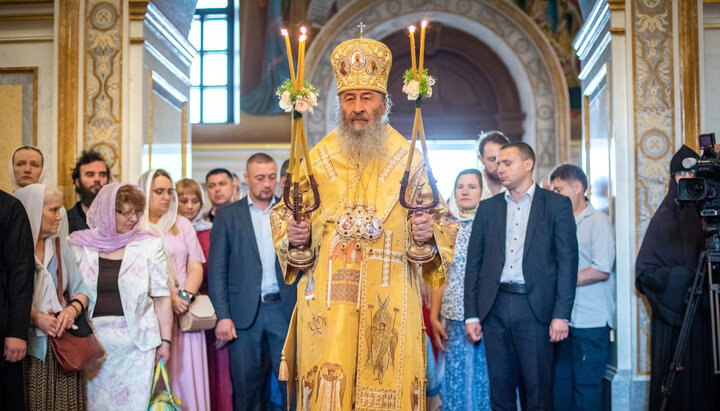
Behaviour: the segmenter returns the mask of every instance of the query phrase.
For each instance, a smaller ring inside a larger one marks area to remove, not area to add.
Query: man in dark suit
[[[568,326],[574,299],[578,265],[578,248],[575,223],[571,203],[568,198],[541,188],[534,183],[532,175],[535,161],[533,149],[525,143],[507,143],[501,148],[498,158],[500,178],[507,191],[480,203],[469,240],[465,281],[465,302],[466,333],[469,341],[476,342],[485,337],[492,406],[493,410],[516,410],[516,388],[521,387],[522,402],[530,410],[552,410],[552,378],[553,344],[568,337]]]
[[[0,230],[3,234],[0,238],[0,397],[2,401],[0,409],[24,410],[23,379],[22,360],[26,353],[26,343],[33,295],[35,266],[33,241],[30,223],[25,210],[19,200],[0,190]]]
[[[256,153],[248,159],[245,178],[249,186],[249,194],[242,200],[217,210],[211,235],[211,244],[209,256],[209,293],[218,318],[216,333],[218,340],[229,341],[230,369],[233,388],[233,401],[235,410],[261,410],[270,402],[265,395],[267,391],[265,386],[271,371],[279,369],[281,353],[296,299],[296,287],[286,285],[276,256],[271,232],[270,211],[275,201],[274,192],[277,175],[277,166],[274,160],[266,154]],[[280,387],[283,397],[283,409],[287,401],[283,382]],[[271,359],[272,370],[267,361],[267,357]]]

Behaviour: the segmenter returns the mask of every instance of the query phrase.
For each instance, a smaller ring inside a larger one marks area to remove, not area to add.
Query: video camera
[[[699,135],[699,145],[702,152],[700,160],[692,158],[685,158],[681,164],[686,168],[694,168],[695,178],[680,179],[678,183],[678,201],[695,202],[701,217],[720,217],[720,153],[715,153],[715,133]],[[717,232],[720,228],[720,221],[708,221],[717,219],[706,219],[703,225],[706,232]]]

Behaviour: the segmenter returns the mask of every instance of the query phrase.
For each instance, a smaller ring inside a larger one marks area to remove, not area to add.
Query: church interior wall
[[[589,157],[593,135],[607,131],[605,155],[607,174],[607,206],[616,227],[617,329],[615,335],[614,358],[607,375],[612,381],[612,409],[639,409],[646,406],[649,375],[649,322],[651,313],[634,288],[634,262],[646,226],[665,192],[667,164],[676,147],[697,137],[685,133],[682,60],[679,23],[683,18],[679,0],[579,0],[586,23],[575,44],[581,63],[583,141],[579,144],[570,145],[567,86],[557,79],[560,62],[548,59],[548,44],[508,23],[500,33],[479,16],[493,15],[517,23],[513,2],[501,0],[475,0],[463,2],[469,9],[454,9],[456,2],[424,2],[420,8],[411,0],[391,2],[339,1],[338,13],[313,30],[313,41],[307,53],[307,75],[321,90],[322,105],[307,120],[310,143],[316,142],[335,126],[336,86],[327,60],[331,49],[341,41],[356,35],[358,21],[367,24],[367,37],[384,38],[429,15],[436,22],[464,32],[487,45],[502,60],[516,87],[522,110],[522,137],[541,153],[538,175],[545,175],[555,164],[568,160],[582,164],[592,177],[595,159]],[[250,154],[264,150],[280,163],[287,158],[290,115],[243,115],[237,123],[191,125],[188,118],[189,70],[194,51],[187,40],[195,0],[112,1],[121,13],[121,67],[118,97],[122,98],[120,131],[108,137],[85,131],[88,68],[85,41],[86,6],[93,0],[76,0],[80,7],[77,72],[78,89],[69,91],[58,84],[59,40],[59,1],[27,4],[0,4],[0,93],[7,91],[7,101],[0,101],[1,127],[8,137],[0,147],[0,189],[9,189],[3,163],[18,144],[36,144],[43,150],[48,166],[46,182],[60,184],[59,172],[62,150],[79,150],[103,142],[118,149],[118,179],[135,182],[145,167],[165,165],[168,159],[184,159],[184,164],[169,170],[175,179],[188,175],[202,182],[208,170],[220,165],[241,173]],[[720,133],[720,6],[719,2],[706,0],[699,4],[700,131]],[[78,109],[72,145],[59,134],[59,96],[64,92],[76,95]],[[8,69],[37,69],[32,79],[36,95],[27,101],[16,79],[7,80]],[[667,100],[662,105],[652,100],[647,76],[654,76]],[[640,57],[644,46],[646,52],[659,53],[662,61],[647,61]],[[591,186],[591,197],[599,194],[601,187]],[[402,95],[396,95],[395,104],[406,104]],[[643,22],[652,21],[651,32],[643,27]],[[551,113],[540,109],[545,105],[551,106]],[[27,134],[27,121],[35,124]]]
[[[39,9],[37,7],[27,8],[16,7],[12,10],[4,9],[0,15],[0,87],[17,87],[23,83],[31,82],[30,99],[25,96],[19,100],[21,105],[17,106],[6,100],[7,110],[0,110],[3,114],[5,124],[19,124],[21,129],[30,127],[31,133],[12,134],[8,135],[8,144],[3,143],[0,148],[0,159],[4,169],[13,151],[20,144],[37,144],[46,147],[45,155],[49,162],[46,178],[50,181],[57,181],[57,159],[56,116],[55,95],[56,61],[53,44],[54,27],[52,17],[52,7]],[[43,19],[30,22],[13,21],[19,15],[36,15]],[[11,188],[8,180],[3,178],[0,187],[6,191]],[[30,70],[36,71],[36,75],[23,75]],[[35,122],[34,126],[27,123]]]

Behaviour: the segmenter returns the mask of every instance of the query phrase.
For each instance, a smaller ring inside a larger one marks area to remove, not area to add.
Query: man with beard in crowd
[[[86,213],[101,188],[110,182],[110,173],[109,168],[100,154],[94,151],[83,151],[75,166],[72,175],[76,191],[79,195],[80,199],[73,208],[67,211],[68,220],[70,233],[89,228],[86,221]]]
[[[509,139],[502,133],[498,131],[491,131],[482,134],[478,147],[478,158],[483,165],[483,179],[482,184],[483,190],[481,199],[485,200],[505,190],[498,174],[498,162],[497,160],[500,149],[503,145],[509,142]]]
[[[309,205],[312,200],[305,169],[311,168],[319,187],[321,206],[306,219],[296,220],[281,201],[271,214],[274,241],[286,282],[293,283],[299,274],[298,301],[283,352],[285,359],[280,369],[280,377],[286,377],[290,391],[297,377],[297,406],[314,403],[318,409],[349,410],[380,405],[388,409],[412,409],[425,399],[425,344],[420,283],[423,279],[433,287],[441,286],[452,259],[452,245],[458,225],[447,221],[445,208],[440,206],[428,213],[414,213],[410,219],[407,211],[399,203],[400,185],[409,152],[409,142],[388,124],[386,118],[390,104],[387,94],[387,81],[392,57],[387,45],[363,37],[342,42],[330,56],[337,81],[340,108],[337,128],[315,145],[300,172],[290,172],[288,178],[299,183]],[[426,205],[430,200],[427,180],[422,165],[423,155],[414,153],[407,199],[415,204],[421,194]],[[420,269],[406,260],[406,251],[414,240],[436,246],[437,254]],[[288,263],[288,248],[307,244],[316,254],[315,266],[301,271]]]

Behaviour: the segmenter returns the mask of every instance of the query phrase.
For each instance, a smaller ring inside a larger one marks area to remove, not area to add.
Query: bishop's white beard
[[[383,157],[386,152],[385,144],[388,137],[388,131],[387,122],[383,117],[373,113],[375,118],[364,127],[354,126],[340,115],[336,131],[342,152],[354,162],[361,164],[366,164],[372,161]]]

